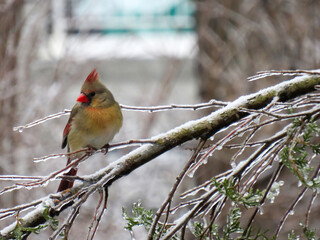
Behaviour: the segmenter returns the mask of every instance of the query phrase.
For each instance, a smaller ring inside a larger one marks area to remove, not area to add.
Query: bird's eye
[[[94,92],[92,92],[88,94],[88,97],[91,97],[95,96],[96,93]]]

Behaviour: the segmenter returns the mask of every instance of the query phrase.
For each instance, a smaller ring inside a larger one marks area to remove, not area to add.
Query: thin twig
[[[101,190],[97,191],[99,192],[100,197],[97,207],[96,207],[93,219],[88,229],[89,229],[87,237],[87,240],[92,239],[93,239],[93,238],[95,234],[95,230],[92,235],[91,232],[94,225],[97,220],[98,211],[99,211],[101,205],[104,197],[103,191]],[[90,236],[91,234],[91,238]]]
[[[278,167],[274,173],[273,174],[269,182],[265,192],[259,203],[260,206],[264,203],[271,188],[273,183],[275,182],[279,175],[283,167],[283,164],[280,163],[278,166]],[[243,233],[243,237],[246,234],[250,227],[253,222],[254,219],[256,215],[259,210],[259,207],[256,207],[253,214],[251,216],[249,221],[248,222],[247,227],[246,225],[245,229]]]
[[[8,181],[25,180],[39,180],[44,178],[46,176],[25,176],[9,175],[1,175],[0,178],[0,180],[4,181]]]
[[[317,194],[316,190],[315,192],[313,192],[312,196],[308,205],[307,210],[305,222],[305,227],[308,228],[309,226],[309,218],[311,213],[311,209],[315,199],[316,199],[317,195]]]
[[[284,215],[279,224],[276,231],[274,236],[277,238],[278,238],[279,233],[281,230],[286,220],[289,215],[293,210],[297,204],[302,198],[305,193],[308,189],[307,187],[304,187],[303,190],[302,190],[294,201]]]
[[[312,198],[311,198],[307,208],[306,218],[305,223],[305,227],[308,228],[309,224],[309,217],[311,212],[311,208],[315,199],[316,198],[318,194],[317,195],[317,191],[314,191],[312,195]],[[319,165],[314,176],[312,177],[314,178],[319,175],[320,171],[320,163]]]
[[[255,75],[248,78],[249,81],[254,81],[259,79],[268,77],[273,76],[277,76],[281,75],[286,76],[286,75],[290,76],[305,75],[310,75],[319,76],[320,74],[320,72],[315,71],[297,70],[271,70],[267,71],[261,71],[259,72]]]
[[[183,105],[175,104],[159,106],[141,107],[143,106],[131,106],[120,104],[120,106],[123,110],[136,111],[150,112],[150,113],[154,112],[172,110],[196,110],[203,109],[211,107],[221,107],[225,106],[229,103],[212,99],[212,100],[208,101],[210,102],[197,104],[189,105]],[[60,117],[66,115],[70,114],[71,110],[65,109],[64,111],[52,114],[23,125],[19,126],[13,128],[13,131],[17,131],[21,132],[25,129],[33,127],[49,120],[55,119]]]
[[[308,186],[304,187],[302,191],[301,191],[297,197],[286,212],[280,222],[275,233],[275,237],[278,238],[278,236],[286,220],[289,215],[294,209],[298,202],[301,200],[305,193],[309,188],[307,187]],[[317,169],[313,175],[312,178],[313,179],[319,174],[320,170],[320,163]]]
[[[171,203],[173,196],[177,189],[180,183],[183,179],[186,173],[190,166],[195,160],[199,152],[200,152],[206,141],[207,140],[202,139],[199,143],[191,158],[180,173],[176,180],[176,181],[168,195],[166,199],[158,210],[153,221],[148,234],[148,240],[152,240],[155,232],[156,226],[165,208]],[[165,221],[158,237],[158,240],[160,237],[164,227],[166,222]],[[167,214],[166,221],[168,218],[168,212]],[[170,208],[171,207],[167,208],[170,209]]]
[[[210,221],[210,222],[206,228],[204,229],[202,234],[200,235],[199,240],[200,240],[206,235],[208,231],[210,231],[211,228],[217,218],[221,212],[222,209],[225,205],[227,198],[228,197],[224,196],[222,201],[219,202],[221,203],[216,203],[220,205],[219,206],[217,210],[216,209],[216,214],[214,214],[214,210]]]
[[[109,144],[109,146],[108,151],[112,151],[123,147],[132,146],[140,146],[143,144],[153,144],[156,142],[150,139],[133,139],[131,140],[125,141],[117,143],[111,144]],[[84,148],[76,151],[65,153],[50,154],[48,155],[32,159],[35,161],[33,162],[39,162],[46,161],[50,159],[54,159],[62,157],[67,157],[75,155],[82,152],[88,152],[93,150],[89,148]],[[95,153],[105,152],[105,148],[101,148],[101,149],[94,150]]]
[[[211,155],[213,151],[217,149],[217,147],[223,146],[224,144],[222,143],[226,143],[234,134],[236,134],[239,129],[248,124],[251,120],[250,118],[246,121],[245,121],[239,126],[226,135],[225,137],[221,139],[215,144],[210,148],[210,150],[205,153],[190,169],[187,173],[190,176],[194,175],[193,174],[197,169],[204,161],[206,159]]]
[[[74,166],[76,166],[82,161],[83,161],[91,155],[90,153],[87,153],[77,159],[74,160],[68,164],[63,168],[57,171],[53,172],[47,176],[43,179],[36,181],[34,181],[22,184],[18,184],[16,185],[20,185],[28,187],[38,186],[41,185],[54,178],[58,175],[64,172],[70,168]]]
[[[14,126],[13,131],[17,131],[21,132],[25,129],[30,128],[37,125],[49,120],[53,119],[58,118],[64,115],[70,114],[71,111],[67,109],[66,109],[62,112],[60,112],[49,115],[43,118],[39,119],[27,124],[20,126],[15,127]]]
[[[139,111],[148,112],[153,112],[171,110],[195,110],[207,108],[212,107],[218,107],[225,106],[229,103],[212,99],[212,100],[208,101],[210,102],[197,104],[189,105],[181,105],[175,104],[159,106],[141,107],[143,106],[131,106],[120,104],[121,108],[125,110]]]
[[[24,210],[26,210],[32,207],[35,207],[42,203],[43,199],[37,199],[39,200],[32,201],[32,202],[20,205],[10,208],[4,209],[0,209],[0,219],[2,219],[6,217],[8,216],[2,216],[2,214],[10,213],[10,214],[18,211],[20,212]]]
[[[102,209],[101,209],[99,214],[96,220],[96,222],[93,233],[92,232],[92,236],[90,240],[93,240],[94,237],[98,228],[99,224],[104,213],[107,208],[108,192],[107,188],[104,188],[104,203]]]
[[[80,149],[76,151],[65,153],[50,154],[42,157],[34,158],[34,162],[39,162],[46,161],[46,160],[58,158],[63,157],[67,157],[72,156],[79,153],[83,152],[87,152],[91,149],[87,148],[82,148],[84,149]]]

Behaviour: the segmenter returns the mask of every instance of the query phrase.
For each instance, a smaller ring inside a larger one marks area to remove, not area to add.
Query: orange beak
[[[86,103],[90,101],[88,99],[87,96],[83,93],[81,93],[77,99],[78,102]]]

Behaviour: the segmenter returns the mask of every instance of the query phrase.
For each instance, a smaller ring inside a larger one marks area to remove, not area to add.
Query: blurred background
[[[21,133],[11,131],[14,126],[22,125],[50,114],[72,108],[83,82],[92,69],[96,68],[102,80],[113,93],[118,102],[126,105],[145,106],[171,104],[192,104],[215,99],[228,101],[278,82],[279,78],[248,83],[246,78],[261,70],[278,69],[318,69],[320,58],[320,18],[319,14],[320,2],[315,0],[245,0],[241,1],[225,0],[160,0],[151,2],[146,0],[63,0],[47,1],[25,0],[0,0],[0,175],[44,175],[65,165],[66,159],[56,159],[38,163],[33,162],[32,158],[61,152],[62,132],[68,117],[62,117],[25,130]],[[121,207],[130,208],[133,202],[141,200],[145,208],[156,209],[164,200],[182,166],[186,163],[191,153],[188,148],[195,146],[192,142],[161,156],[117,182],[110,188],[107,212],[99,228],[96,239],[131,239],[129,233],[123,230],[124,224],[121,215]],[[190,120],[198,118],[209,113],[212,109],[204,111],[174,111],[151,113],[124,111],[124,126],[113,142],[150,137]],[[0,196],[0,208],[14,206],[55,192],[59,182],[54,181],[44,188],[14,191]],[[217,156],[204,167],[200,168],[196,176],[186,182],[186,188],[199,183],[230,167],[229,156],[223,153]],[[111,152],[106,156],[96,155],[80,166],[79,175],[92,173],[130,151],[130,148]],[[98,199],[98,195],[90,199],[71,232],[72,239],[83,239]],[[279,215],[272,213],[262,216],[262,226],[271,228],[278,224]],[[136,239],[145,239],[143,228],[136,230]],[[286,195],[280,202],[280,209],[284,209],[288,203]],[[293,228],[288,218],[287,228],[283,230],[283,237]],[[37,238],[44,239],[52,233],[48,229]],[[11,183],[0,182],[1,189]],[[2,221],[0,227],[6,226],[7,222]],[[297,212],[292,220],[299,217]],[[314,205],[319,208],[319,203]]]

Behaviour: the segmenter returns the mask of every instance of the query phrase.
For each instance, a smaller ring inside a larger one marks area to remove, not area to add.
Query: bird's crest
[[[93,69],[91,73],[87,76],[86,81],[86,82],[91,83],[98,81],[98,74],[96,70],[97,69]]]

